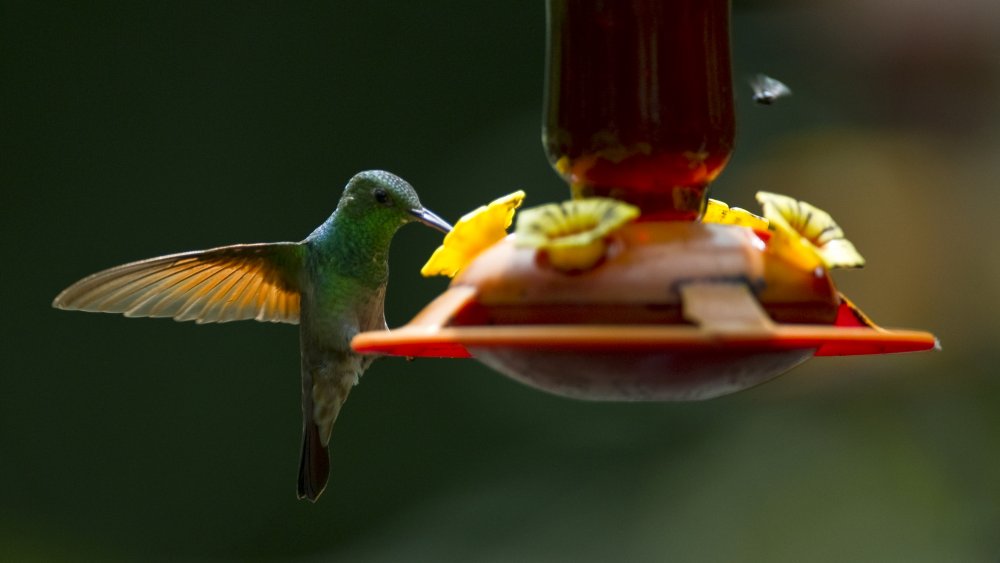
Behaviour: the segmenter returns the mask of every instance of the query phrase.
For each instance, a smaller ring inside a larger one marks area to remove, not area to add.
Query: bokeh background
[[[469,360],[377,361],[351,396],[334,432],[332,481],[318,505],[298,502],[294,494],[300,428],[297,330],[292,326],[243,323],[208,326],[56,311],[49,306],[57,291],[88,273],[133,259],[236,242],[300,240],[332,211],[344,182],[359,169],[386,168],[412,181],[429,207],[449,218],[520,187],[534,204],[565,198],[567,190],[549,169],[539,143],[545,10],[541,0],[372,2],[237,3],[233,2],[4,2],[0,11],[0,158],[3,304],[0,425],[0,560],[9,561],[859,561],[996,561],[1000,555],[1000,256],[995,235],[1000,198],[1000,7],[996,0],[827,0],[812,2],[736,2],[733,25],[739,120],[738,148],[712,193],[732,204],[752,208],[758,188],[796,195],[832,212],[868,259],[865,270],[837,273],[841,288],[883,325],[932,329],[944,344],[937,354],[817,359],[766,385],[729,397],[693,404],[592,404],[548,396],[513,382]],[[418,268],[440,240],[431,230],[410,226],[394,242],[387,314],[391,326],[404,323],[448,283],[419,277]],[[789,83],[795,95],[771,107],[753,106],[744,78],[763,71]]]

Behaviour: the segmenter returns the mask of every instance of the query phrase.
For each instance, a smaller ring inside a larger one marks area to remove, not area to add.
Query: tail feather
[[[298,482],[298,498],[315,502],[325,489],[328,480],[330,466],[328,450],[321,439],[319,431],[315,423],[308,422],[304,428]]]
[[[297,497],[315,502],[323,492],[328,480],[330,469],[328,449],[333,427],[340,410],[357,379],[371,360],[362,358],[353,353],[318,347],[307,332],[309,326],[308,321],[303,324],[302,367],[302,392],[303,440],[300,461]]]

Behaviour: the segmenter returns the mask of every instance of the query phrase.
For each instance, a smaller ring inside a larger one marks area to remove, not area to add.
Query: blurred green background
[[[798,196],[832,212],[869,261],[865,270],[837,273],[840,287],[881,324],[933,330],[943,341],[942,353],[813,360],[770,384],[727,398],[692,404],[592,404],[548,396],[515,383],[469,360],[377,361],[353,393],[334,431],[332,484],[316,506],[294,500],[300,427],[297,331],[293,326],[244,323],[208,326],[56,311],[49,304],[59,290],[88,273],[134,259],[230,243],[302,239],[331,212],[347,179],[362,168],[388,168],[413,182],[428,207],[451,219],[492,198],[523,187],[534,205],[569,194],[546,163],[539,143],[545,11],[541,0],[285,3],[3,2],[0,15],[3,338],[0,420],[0,561],[414,561],[996,561],[1000,554],[1000,351],[1000,260],[994,232],[1000,196],[1000,5],[995,0],[921,1],[736,2],[733,27],[739,118],[738,150],[712,192],[729,203],[754,209],[753,193],[760,188]],[[431,230],[409,227],[394,242],[387,314],[391,326],[404,323],[448,283],[417,274],[439,239]],[[751,104],[744,78],[763,71],[788,83],[796,94],[768,109]]]

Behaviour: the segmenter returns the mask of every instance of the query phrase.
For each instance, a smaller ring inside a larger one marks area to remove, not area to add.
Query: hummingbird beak
[[[414,209],[410,210],[410,212],[417,220],[423,224],[447,234],[452,230],[452,226],[444,220],[432,212],[424,208]]]

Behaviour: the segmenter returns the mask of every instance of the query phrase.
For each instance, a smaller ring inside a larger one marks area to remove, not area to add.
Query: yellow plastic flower
[[[762,205],[764,216],[768,220],[777,240],[769,244],[787,245],[793,251],[813,252],[826,268],[857,268],[865,265],[865,260],[850,241],[846,239],[843,231],[828,213],[808,203],[783,195],[766,192],[757,192],[756,199]]]
[[[702,222],[707,223],[727,224],[746,227],[765,232],[768,228],[768,220],[739,207],[730,207],[723,202],[713,199],[709,199],[705,212],[702,218]]]
[[[506,230],[512,222],[515,210],[521,205],[525,197],[524,191],[516,191],[464,215],[445,237],[442,245],[438,247],[421,270],[421,274],[426,277],[441,275],[452,277],[483,251],[506,236]]]
[[[516,230],[516,242],[518,246],[535,248],[546,252],[549,262],[554,268],[564,271],[576,271],[589,269],[598,263],[606,252],[606,236],[640,215],[639,208],[610,198],[586,198],[567,201],[560,204],[550,204],[526,210],[519,215]]]

